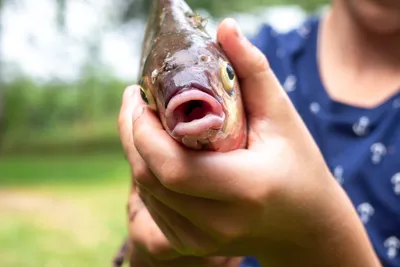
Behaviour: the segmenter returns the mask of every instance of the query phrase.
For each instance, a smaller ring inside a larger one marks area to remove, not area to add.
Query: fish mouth
[[[200,89],[194,87],[190,87],[174,95],[168,103],[166,110],[166,122],[168,129],[174,137],[193,136],[202,136],[209,133],[210,130],[219,130],[223,128],[225,119],[225,114],[221,105],[214,97]]]

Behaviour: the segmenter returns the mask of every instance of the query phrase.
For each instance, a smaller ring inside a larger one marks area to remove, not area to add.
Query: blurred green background
[[[130,185],[129,170],[122,151],[117,130],[117,120],[123,89],[136,81],[141,45],[149,0],[0,0],[0,39],[1,47],[0,70],[0,267],[110,266],[111,260],[126,234],[125,215],[126,201]],[[270,23],[283,31],[299,23],[310,13],[318,12],[330,1],[318,0],[287,1],[283,0],[187,0],[191,6],[209,18],[209,32],[213,34],[218,23],[225,16],[235,17],[246,34],[253,35],[262,23]]]

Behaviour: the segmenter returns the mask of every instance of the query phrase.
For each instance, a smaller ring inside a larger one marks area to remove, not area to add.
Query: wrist
[[[277,238],[276,246],[271,245],[265,246],[265,250],[260,252],[257,256],[262,266],[268,267],[281,266],[295,266],[299,267],[314,266],[368,267],[382,267],[374,251],[367,234],[351,202],[341,187],[335,183],[322,193],[325,195],[312,209],[312,213],[308,214],[307,219],[298,221],[294,220],[291,223],[301,229],[301,233],[294,232],[294,235],[283,235],[281,239]]]
[[[205,258],[205,260],[204,267],[239,267],[244,258],[240,257],[219,257],[213,256],[215,257],[211,257]]]
[[[244,259],[245,258],[239,257],[235,258],[231,258],[225,266],[226,267],[239,267],[241,263]]]

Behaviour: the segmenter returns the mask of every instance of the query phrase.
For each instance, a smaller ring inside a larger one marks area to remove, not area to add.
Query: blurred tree
[[[67,0],[54,0],[56,1],[57,9],[57,24],[59,28],[59,30],[63,31],[65,28],[65,15],[67,7]]]
[[[2,75],[2,56],[0,51],[0,147],[1,147],[5,131],[4,118],[4,103],[5,105],[4,96],[4,89]],[[4,0],[0,0],[0,46],[2,43],[2,16],[3,4]]]
[[[5,105],[7,104],[5,100],[5,86],[3,76],[2,65],[3,67],[3,61],[0,52],[0,148],[1,148],[5,134],[7,126],[5,113],[6,109]],[[65,14],[67,2],[69,0],[54,0],[57,6],[58,15],[57,18],[57,23],[60,30],[64,29],[65,23]],[[0,0],[0,46],[2,42],[2,17],[5,5],[14,2],[18,2],[18,0]]]
[[[233,12],[244,12],[262,6],[285,5],[300,5],[306,10],[312,12],[322,5],[330,3],[330,0],[248,0],[244,1],[240,0],[185,0],[194,10],[199,9],[205,9],[213,16],[223,16]],[[152,2],[152,0],[118,0],[117,2],[120,9],[122,22],[126,22],[133,18],[140,17],[145,17]]]

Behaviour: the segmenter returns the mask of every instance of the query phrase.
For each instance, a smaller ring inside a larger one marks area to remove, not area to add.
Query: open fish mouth
[[[167,106],[166,113],[166,122],[168,129],[173,136],[181,137],[186,136],[201,136],[208,133],[211,130],[219,130],[223,128],[225,120],[225,114],[221,104],[212,96],[196,88],[190,88],[172,97]]]

